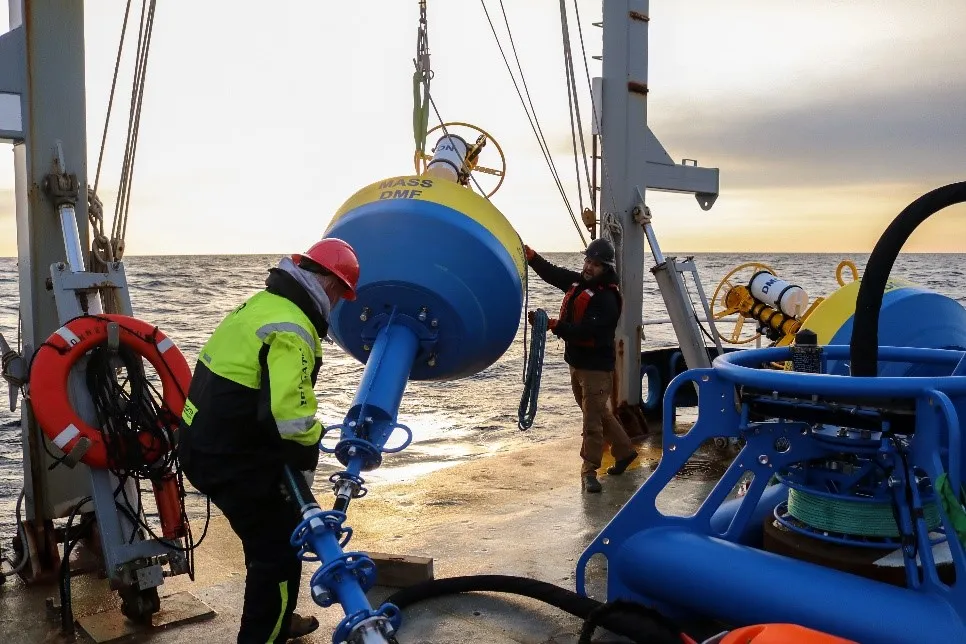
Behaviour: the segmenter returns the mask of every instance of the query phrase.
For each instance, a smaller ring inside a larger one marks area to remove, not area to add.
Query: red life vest
[[[620,303],[621,300],[617,284],[599,284],[592,287],[586,287],[578,292],[579,282],[575,282],[566,293],[562,302],[559,315],[561,321],[574,324],[580,324],[592,298],[595,294],[608,288],[613,289],[617,295]],[[590,347],[596,346],[595,340],[585,340],[573,341],[570,343],[577,346]]]

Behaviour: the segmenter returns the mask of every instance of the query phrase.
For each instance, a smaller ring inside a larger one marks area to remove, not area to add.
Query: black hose
[[[75,536],[71,539],[71,530],[75,518],[83,505],[91,501],[93,497],[87,496],[77,503],[69,514],[65,530],[64,546],[64,554],[61,562],[59,574],[59,591],[61,603],[60,613],[62,633],[71,638],[75,632],[72,608],[70,558],[74,548],[94,522],[94,516],[85,517],[82,521]]]
[[[907,206],[892,222],[877,242],[869,258],[858,292],[850,348],[851,376],[874,377],[878,372],[878,324],[883,295],[893,264],[905,242],[917,227],[930,216],[949,206],[966,201],[966,182],[958,182],[941,187],[923,195]]]
[[[521,577],[501,575],[476,575],[431,580],[395,592],[386,600],[401,609],[421,601],[451,594],[470,592],[495,592],[515,594],[532,598],[544,602],[589,622],[588,638],[597,624],[615,633],[629,638],[634,642],[652,644],[681,644],[681,629],[670,620],[651,608],[630,602],[617,602],[606,604],[593,599],[581,596],[574,592],[548,583]]]

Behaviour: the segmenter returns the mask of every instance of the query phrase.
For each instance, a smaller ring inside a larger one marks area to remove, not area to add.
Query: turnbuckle
[[[361,477],[353,474],[347,471],[343,471],[332,474],[329,478],[329,481],[332,485],[333,492],[337,498],[352,499],[356,499],[363,498],[368,493],[368,489],[364,485],[366,480]]]

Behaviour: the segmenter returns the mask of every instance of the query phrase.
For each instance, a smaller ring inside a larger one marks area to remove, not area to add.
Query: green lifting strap
[[[428,128],[428,122],[429,116],[428,107],[429,95],[428,90],[424,95],[421,90],[423,83],[424,72],[417,70],[413,75],[413,127],[415,148],[419,153],[424,153]]]

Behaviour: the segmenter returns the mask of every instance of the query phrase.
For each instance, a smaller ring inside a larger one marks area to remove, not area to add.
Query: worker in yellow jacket
[[[327,237],[305,253],[283,258],[278,267],[271,269],[264,289],[237,307],[221,322],[200,353],[186,401],[179,433],[179,459],[184,474],[197,490],[207,495],[223,513],[242,542],[247,570],[245,595],[238,643],[284,642],[319,628],[317,619],[293,614],[300,584],[301,564],[289,540],[300,519],[299,510],[287,497],[281,482],[285,465],[302,472],[310,479],[318,463],[321,426],[315,415],[319,406],[313,389],[322,363],[322,340],[327,334],[330,311],[341,298],[354,300],[360,265],[353,249],[345,241]]]

